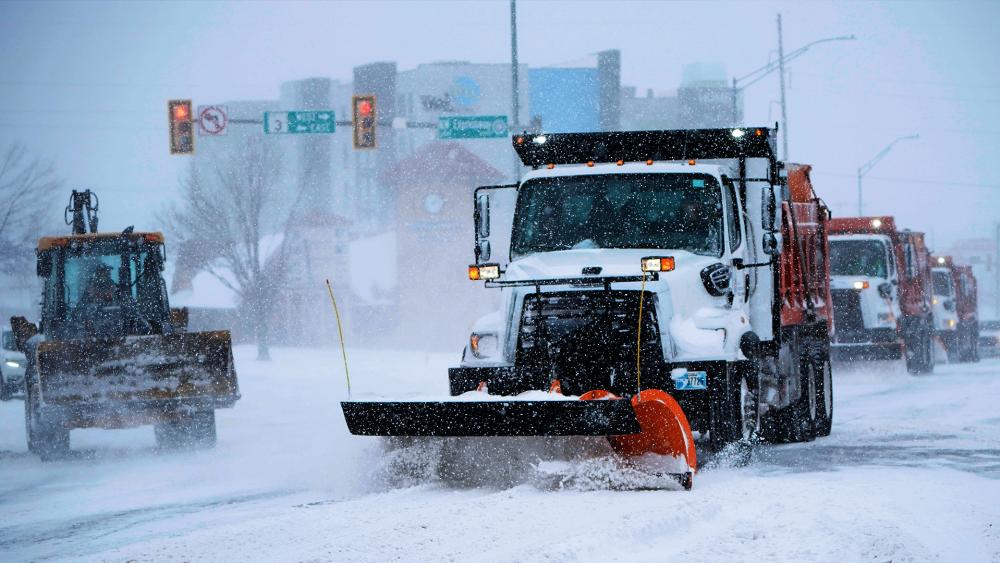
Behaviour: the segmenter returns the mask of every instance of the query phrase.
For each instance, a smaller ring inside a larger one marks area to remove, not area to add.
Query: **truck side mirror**
[[[477,195],[475,211],[475,225],[478,239],[484,239],[490,236],[489,196],[486,194]]]
[[[38,333],[38,326],[28,321],[25,317],[19,316],[15,316],[10,318],[11,329],[14,334],[15,341],[17,350],[26,353],[26,345],[27,341]]]
[[[477,243],[476,249],[477,263],[482,263],[490,260],[491,254],[491,248],[490,243],[488,239],[479,239]]]
[[[51,262],[47,254],[39,254],[37,257],[36,268],[36,272],[38,277],[48,277],[51,273]]]
[[[771,232],[775,231],[776,216],[776,210],[775,199],[773,190],[765,190],[762,200],[762,207],[761,211],[763,231],[767,232]]]
[[[768,232],[763,235],[762,244],[763,252],[770,256],[778,255],[778,242],[776,237],[772,232]]]

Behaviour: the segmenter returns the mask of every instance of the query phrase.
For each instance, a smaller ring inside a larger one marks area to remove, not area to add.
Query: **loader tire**
[[[758,437],[760,426],[760,408],[758,391],[759,387],[756,369],[750,366],[736,365],[727,365],[725,381],[710,403],[710,446],[713,451],[719,451],[730,444],[738,442],[749,444]]]
[[[154,431],[158,448],[165,450],[188,449],[206,449],[213,448],[216,444],[216,426],[214,409],[184,415],[178,419],[155,424]]]
[[[46,418],[42,414],[35,386],[28,385],[26,390],[25,405],[25,416],[27,444],[29,451],[39,456],[43,462],[60,460],[65,458],[70,452],[70,430],[62,425],[59,421]]]
[[[0,401],[8,401],[12,398],[13,390],[12,386],[8,386],[3,377],[2,371],[0,371]]]

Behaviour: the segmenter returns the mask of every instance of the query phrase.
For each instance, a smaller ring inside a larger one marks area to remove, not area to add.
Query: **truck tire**
[[[906,343],[907,353],[906,360],[908,372],[914,375],[932,373],[934,368],[933,345],[932,329],[924,323],[922,323],[913,333]]]
[[[155,424],[154,431],[158,448],[166,450],[184,449],[188,448],[201,449],[213,448],[216,444],[217,434],[214,410],[200,411],[182,416],[178,419]]]
[[[817,395],[816,400],[817,411],[816,418],[816,435],[824,437],[829,436],[832,430],[833,412],[833,393],[832,366],[827,353],[825,358],[818,358],[817,362],[820,370],[816,388]]]
[[[59,460],[64,458],[70,453],[70,430],[66,428],[58,421],[47,419],[42,415],[35,385],[28,385],[26,389],[25,406],[25,415],[27,444],[29,451],[39,456],[43,462]]]
[[[710,401],[710,445],[713,451],[718,451],[730,444],[738,442],[749,444],[758,437],[760,426],[760,408],[758,374],[757,369],[748,362],[746,366],[730,364],[727,363],[726,376],[720,389]]]
[[[797,361],[800,392],[799,397],[786,407],[769,413],[764,426],[765,436],[768,440],[779,443],[806,442],[814,440],[817,433],[817,420],[819,397],[818,371],[814,354],[809,350],[808,345],[796,344],[793,348]]]

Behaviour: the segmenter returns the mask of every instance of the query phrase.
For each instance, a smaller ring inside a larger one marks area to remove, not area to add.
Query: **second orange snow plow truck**
[[[37,273],[44,281],[40,326],[16,316],[10,320],[18,345],[27,357],[25,413],[28,449],[46,459],[57,458],[69,452],[71,429],[86,427],[121,428],[154,423],[157,443],[160,447],[213,446],[216,438],[215,408],[232,406],[239,397],[229,331],[186,333],[186,311],[170,309],[162,273],[165,259],[164,238],[159,232],[133,232],[131,227],[120,233],[97,233],[97,198],[90,190],[73,193],[65,214],[73,227],[72,235],[41,238],[37,252]]]
[[[858,360],[897,360],[903,356],[910,373],[928,373],[933,371],[933,318],[931,302],[930,256],[922,233],[898,229],[892,216],[834,218],[830,223],[831,281],[834,315],[833,358],[849,361]]]
[[[452,400],[412,402],[342,402],[348,426],[353,434],[392,436],[606,436],[616,451],[626,458],[656,454],[674,460],[669,471],[689,487],[696,466],[693,431],[708,435],[714,448],[760,435],[779,441],[804,441],[831,432],[832,386],[827,337],[830,319],[825,226],[829,214],[809,183],[809,166],[793,169],[787,182],[774,155],[772,130],[759,128],[522,135],[513,137],[513,146],[523,163],[532,168],[517,185],[480,187],[475,192],[475,264],[469,268],[470,278],[502,291],[502,308],[476,322],[460,366],[449,371]]]

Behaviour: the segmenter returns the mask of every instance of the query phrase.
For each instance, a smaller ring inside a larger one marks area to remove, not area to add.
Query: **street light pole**
[[[514,133],[518,133],[520,128],[519,119],[519,76],[517,42],[517,31],[516,0],[510,0],[510,23],[511,45],[511,66],[512,88],[512,115],[510,131]],[[514,179],[518,181],[520,172],[520,163],[518,158],[515,154],[514,163]]]
[[[780,12],[777,16],[778,44],[778,57],[780,84],[780,100],[782,120],[782,129],[783,151],[784,160],[788,161],[788,131],[786,105],[784,58],[783,44],[782,23]]]
[[[781,34],[780,13],[779,17],[779,60],[769,62],[765,65],[741,77],[732,79],[732,111],[733,125],[741,125],[738,113],[737,100],[739,93],[762,79],[777,70],[781,70],[782,82],[782,92],[784,92],[784,66],[809,50],[812,46],[822,43],[838,41],[856,40],[856,35],[832,37],[814,41],[784,55]],[[787,126],[783,123],[783,128],[785,132],[785,149],[787,153]],[[784,103],[785,97],[782,93],[783,122],[785,120]]]
[[[894,140],[881,151],[872,159],[861,166],[857,170],[858,198],[858,216],[863,216],[863,203],[862,180],[863,176],[867,174],[878,162],[886,156],[897,143],[906,140],[912,140],[920,138],[918,134],[912,134],[914,135],[902,136]]]

